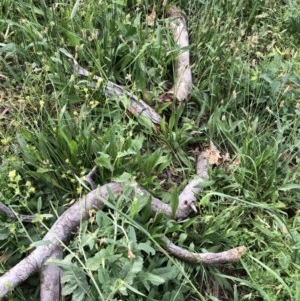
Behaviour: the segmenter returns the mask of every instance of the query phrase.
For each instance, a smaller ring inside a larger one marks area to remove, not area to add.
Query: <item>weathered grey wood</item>
[[[217,253],[212,253],[208,252],[204,253],[197,253],[186,250],[173,244],[169,239],[165,238],[165,242],[166,244],[165,249],[171,254],[185,261],[193,263],[201,263],[209,265],[214,264],[222,264],[230,262],[234,262],[239,261],[242,255],[247,251],[246,247],[242,246],[238,247],[225,251]]]
[[[61,293],[61,276],[62,272],[60,268],[56,265],[49,263],[47,263],[41,267],[40,276],[40,300],[45,301],[63,301],[64,299]],[[58,259],[63,259],[63,248],[60,246],[56,246],[53,250],[50,258],[60,260]]]
[[[173,34],[174,39],[178,47],[181,51],[175,59],[174,73],[174,83],[171,89],[160,97],[161,102],[170,101],[174,98],[179,102],[188,99],[191,93],[192,89],[192,75],[190,65],[189,42],[188,32],[186,23],[186,19],[184,14],[181,10],[174,6],[167,9],[167,14],[169,17],[169,24]]]
[[[42,269],[45,261],[53,255],[57,247],[69,240],[73,231],[80,225],[81,221],[89,217],[89,211],[92,209],[102,210],[105,206],[103,200],[109,200],[109,192],[113,193],[116,198],[121,195],[125,187],[131,186],[133,188],[132,195],[143,195],[148,194],[151,198],[151,204],[154,212],[162,212],[171,217],[172,211],[170,205],[166,204],[160,200],[151,196],[148,192],[136,183],[118,183],[112,182],[94,190],[89,193],[83,198],[79,200],[63,213],[53,225],[43,239],[45,245],[38,246],[33,252],[3,275],[0,278],[0,299],[4,297],[9,291],[13,289],[28,278],[32,274]],[[197,255],[188,251],[175,246],[165,237],[167,251],[180,258],[190,260],[197,258],[203,258],[203,262],[222,262],[231,262],[234,257],[231,256],[226,259],[225,254],[212,253]],[[179,200],[179,203],[175,218],[180,219],[187,217],[191,209],[187,209],[190,203],[186,197],[183,201]],[[245,250],[245,247],[239,247],[239,250]],[[191,196],[195,197],[194,191]],[[241,256],[244,253],[240,252]],[[214,261],[214,255],[216,258]]]
[[[93,75],[92,80],[90,84],[93,87],[97,87],[101,81],[104,86],[105,95],[110,98],[115,98],[120,99],[126,96],[129,101],[129,107],[127,108],[132,114],[137,115],[142,115],[149,119],[155,124],[159,124],[161,121],[161,116],[153,109],[146,103],[141,99],[140,99],[125,89],[125,88],[110,81],[103,82],[103,81],[98,75]],[[90,77],[91,73],[87,70],[80,66],[77,61],[73,58],[73,66],[75,73],[79,76]]]

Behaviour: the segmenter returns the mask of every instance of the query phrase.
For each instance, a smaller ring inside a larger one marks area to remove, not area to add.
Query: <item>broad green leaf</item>
[[[152,282],[150,283],[157,286],[163,284],[167,280],[162,277],[158,275],[153,274],[149,272],[145,272],[147,273],[143,273],[143,280],[146,280]]]
[[[64,296],[72,294],[76,289],[77,287],[77,283],[68,284],[64,283],[62,290],[62,295],[64,295]]]
[[[40,167],[35,171],[38,173],[42,173],[40,174],[47,173],[55,170],[53,169],[46,168]]]
[[[98,270],[101,266],[105,266],[106,263],[112,263],[119,259],[121,256],[122,258],[122,254],[113,254],[112,255],[111,250],[105,249],[101,249],[96,255],[87,259],[86,266],[89,269],[93,271]]]
[[[135,293],[144,297],[146,297],[146,295],[145,295],[141,292],[139,291],[135,288],[126,282],[124,282],[124,284],[126,287],[126,288]]]
[[[152,132],[152,131],[154,128],[154,126],[150,119],[142,115],[138,115],[140,116],[137,116],[137,119],[139,123],[147,129]]]
[[[69,58],[72,59],[73,59],[73,55],[68,51],[64,48],[59,48],[59,51]]]
[[[113,181],[121,183],[131,181],[132,179],[132,175],[126,172],[122,173],[119,177],[114,178]]]
[[[82,301],[86,296],[86,290],[89,288],[85,286],[81,288],[77,288],[72,294],[72,301]]]
[[[137,247],[138,249],[147,253],[148,254],[155,255],[156,252],[155,249],[150,246],[150,242],[146,243],[139,243]]]
[[[129,226],[127,231],[128,235],[128,237],[132,243],[133,242],[136,243],[136,236],[135,229],[131,226]]]
[[[104,212],[100,210],[98,210],[96,214],[96,222],[99,227],[104,228],[111,226],[113,222],[112,221],[107,214],[107,213]]]
[[[107,169],[111,171],[113,171],[113,167],[111,163],[111,159],[110,155],[100,152],[97,154],[101,155],[99,156],[95,159],[95,164],[96,162],[97,166],[106,168]]]
[[[143,145],[144,139],[145,138],[141,135],[136,136],[138,137],[134,137],[136,138],[132,140],[131,145],[132,149],[136,152],[139,152],[141,149]]]
[[[143,266],[143,258],[139,256],[137,257],[136,258],[132,260],[132,265],[130,271],[131,273],[136,274],[140,272],[142,270]]]
[[[166,123],[165,116],[164,116],[161,121],[160,123],[160,127],[163,134],[166,134]]]
[[[176,279],[177,275],[180,273],[177,268],[176,266],[171,266],[167,267],[159,268],[152,270],[152,274],[158,275],[164,279],[165,281],[169,280]]]
[[[173,112],[169,120],[169,126],[168,126],[170,133],[173,129],[175,124],[176,119],[175,112]]]
[[[6,240],[9,236],[10,235],[9,231],[5,231],[5,232],[0,233],[0,240]]]
[[[42,208],[43,202],[41,197],[38,197],[37,202],[37,212],[40,213]]]
[[[73,157],[77,156],[78,150],[78,145],[76,141],[74,140],[72,140],[68,143],[70,151],[72,156]]]
[[[118,158],[120,158],[132,155],[136,155],[136,153],[133,149],[130,149],[126,150],[118,152],[117,157]]]

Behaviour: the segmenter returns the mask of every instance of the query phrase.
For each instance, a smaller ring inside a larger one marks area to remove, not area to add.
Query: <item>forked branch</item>
[[[73,231],[80,225],[81,221],[88,218],[90,210],[95,208],[101,210],[105,206],[103,201],[108,199],[111,192],[116,198],[122,194],[124,188],[130,184],[133,188],[133,194],[147,194],[151,196],[147,191],[136,184],[132,185],[132,183],[123,184],[112,182],[94,190],[87,194],[87,196],[79,200],[63,213],[59,219],[55,222],[43,239],[45,244],[38,247],[29,255],[12,268],[0,278],[0,299],[3,298],[6,294],[28,278],[32,274],[42,269],[46,261],[53,256],[54,252],[57,252],[57,247],[69,240]],[[201,254],[194,253],[178,248],[166,238],[166,250],[172,254],[180,258],[190,260],[192,258],[199,260],[205,263],[226,262],[230,262],[235,258],[237,261],[237,257],[227,257],[223,254],[215,253]],[[170,217],[172,211],[170,205],[165,204],[161,200],[151,197],[151,203],[154,212],[163,212]],[[176,218],[179,219],[186,217],[190,213],[189,203],[186,199],[179,202]],[[240,247],[242,251],[246,248]]]
[[[0,277],[0,300],[17,286],[24,281],[32,274],[41,271],[41,298],[48,301],[57,300],[60,296],[59,283],[60,271],[57,267],[45,266],[45,262],[50,258],[62,258],[61,246],[70,240],[72,233],[79,227],[81,222],[89,217],[89,210],[94,209],[101,210],[105,207],[104,200],[108,200],[111,193],[117,198],[121,195],[125,187],[133,186],[132,195],[148,195],[150,199],[153,213],[161,212],[172,218],[172,211],[171,206],[154,197],[146,190],[135,183],[118,183],[112,182],[95,189],[79,200],[63,213],[53,225],[43,239],[44,244],[38,247],[28,256]],[[174,98],[180,102],[188,98],[192,88],[192,79],[188,49],[189,45],[187,28],[184,14],[177,7],[172,7],[167,10],[167,14],[170,18],[170,26],[180,53],[175,60],[174,86],[159,99],[163,101],[168,101]],[[109,81],[104,84],[101,77],[92,74],[87,70],[80,66],[73,56],[66,54],[72,59],[74,71],[77,75],[92,78],[91,86],[96,87],[103,83],[106,97],[114,97],[118,99],[125,97],[129,100],[128,110],[135,115],[142,115],[151,120],[153,124],[160,124],[161,116],[146,103],[129,92],[123,87]],[[206,153],[202,152],[198,157],[196,171],[197,175],[188,184],[179,195],[178,206],[175,219],[180,220],[185,218],[196,209],[197,196],[201,191],[200,185],[202,181],[208,178]],[[242,246],[226,251],[218,253],[194,253],[174,245],[168,238],[164,237],[166,251],[175,256],[189,262],[200,262],[206,264],[225,263],[237,261],[246,252],[246,248]],[[0,203],[0,210],[11,218],[19,218],[23,221],[32,222],[33,217],[18,216],[8,207]],[[91,187],[95,186],[91,177],[95,169],[85,179]]]

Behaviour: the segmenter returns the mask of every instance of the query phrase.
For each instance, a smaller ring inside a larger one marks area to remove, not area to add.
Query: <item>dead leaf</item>
[[[92,224],[94,223],[96,215],[96,210],[95,209],[91,209],[90,211],[89,209],[89,223]]]
[[[226,154],[222,156],[222,159],[223,163],[229,161],[230,159],[230,154],[227,152]]]
[[[0,73],[0,78],[1,78],[8,81],[9,79],[9,77],[8,77],[2,73]]]
[[[157,100],[161,103],[171,102],[174,98],[174,93],[170,91],[167,92],[160,96],[159,100]]]
[[[155,7],[154,5],[151,13],[150,16],[149,14],[147,18],[148,22],[147,22],[150,27],[153,27],[155,23],[156,18],[156,14]]]
[[[235,168],[239,166],[241,162],[240,156],[237,156],[233,161],[230,166]]]
[[[209,148],[205,151],[205,155],[207,159],[209,164],[212,165],[219,165],[222,159],[220,152],[213,143],[211,140]]]
[[[135,259],[136,258],[135,253],[134,255],[130,249],[128,249],[128,258],[131,259]]]
[[[237,94],[236,90],[233,90],[232,94],[232,98],[235,99],[237,98]]]
[[[283,235],[286,236],[288,234],[289,234],[288,228],[283,224],[282,223],[282,227],[281,230]]]

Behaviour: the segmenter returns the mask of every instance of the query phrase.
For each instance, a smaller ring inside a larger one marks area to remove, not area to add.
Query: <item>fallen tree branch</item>
[[[60,216],[43,238],[44,244],[39,246],[29,255],[0,277],[0,299],[7,295],[7,293],[24,281],[32,274],[41,271],[41,300],[52,301],[61,298],[59,282],[60,276],[60,269],[55,266],[45,264],[49,258],[62,258],[62,252],[61,245],[69,241],[72,234],[84,219],[88,219],[91,208],[101,210],[105,207],[103,200],[108,200],[111,193],[117,198],[122,194],[124,188],[130,184],[133,188],[132,196],[137,195],[148,195],[151,200],[151,206],[154,213],[161,212],[172,218],[173,213],[171,206],[152,196],[144,189],[137,184],[112,182],[92,191],[75,203]],[[189,57],[189,50],[184,48],[189,46],[186,22],[184,15],[178,8],[172,7],[167,10],[167,14],[171,19],[170,24],[174,37],[175,42],[182,51],[175,59],[175,65],[174,86],[159,99],[162,101],[169,101],[175,98],[179,102],[188,98],[192,88],[192,78]],[[123,87],[109,81],[104,84],[102,78],[96,75],[92,75],[89,71],[80,66],[73,56],[66,54],[72,59],[74,71],[77,75],[92,78],[91,86],[96,87],[103,83],[106,97],[125,98],[129,100],[128,110],[135,115],[142,115],[149,119],[155,124],[160,124],[161,116],[146,103],[129,92]],[[224,263],[237,261],[247,250],[243,246],[219,253],[194,253],[174,245],[168,238],[164,237],[164,247],[168,253],[189,262],[199,262],[207,264]],[[197,196],[201,191],[200,185],[203,180],[208,179],[206,154],[202,152],[199,156],[197,162],[197,176],[187,185],[179,196],[178,207],[174,218],[180,220],[185,218],[193,211],[197,211],[196,206]],[[11,218],[20,218],[23,222],[22,216],[18,216],[8,207],[0,203],[0,210]],[[84,179],[91,185],[92,189],[95,187],[92,177],[94,169]]]
[[[151,120],[155,124],[159,124],[161,121],[161,117],[158,113],[142,100],[126,90],[125,88],[110,81],[107,81],[104,85],[104,89],[106,97],[114,97],[120,99],[126,96],[129,101],[129,105],[128,109],[132,114],[137,115],[142,115]],[[73,57],[73,66],[75,73],[79,76],[90,77],[91,73],[87,70],[80,66],[77,61]],[[98,75],[93,75],[91,85],[93,87],[97,87],[103,80]]]
[[[74,204],[60,216],[60,217],[53,225],[43,239],[46,244],[38,247],[24,259],[17,264],[6,273],[0,277],[0,299],[2,298],[11,290],[27,279],[31,275],[41,269],[46,260],[50,258],[55,248],[63,242],[68,241],[71,236],[73,231],[79,226],[81,221],[88,218],[89,211],[93,208],[103,209],[104,205],[100,199],[102,198],[107,199],[109,198],[108,189],[112,191],[116,197],[121,194],[122,190],[119,184],[115,183],[111,183],[91,192]]]
[[[171,101],[174,97],[178,102],[188,99],[190,95],[192,88],[192,75],[190,65],[189,50],[187,49],[189,46],[189,41],[187,27],[184,13],[181,10],[174,6],[168,8],[166,13],[170,18],[170,26],[176,43],[179,48],[181,48],[181,53],[176,57],[175,62],[174,70],[175,70],[174,80],[174,84],[170,90],[163,95],[160,99],[161,102]]]
[[[173,244],[167,237],[164,238],[166,245],[164,246],[168,253],[173,255],[185,261],[193,263],[201,263],[210,265],[213,264],[221,264],[239,261],[242,255],[247,251],[246,247],[242,246],[237,247],[229,250],[217,253],[205,252],[207,253],[199,253],[191,252]]]
[[[16,214],[12,209],[0,202],[0,212],[4,213],[6,216],[12,219],[19,220],[26,223],[32,223],[35,218],[35,216],[33,215],[25,215],[19,214],[21,215]]]
[[[203,151],[198,155],[196,165],[196,172],[197,176],[188,183],[188,184],[179,195],[179,204],[182,204],[182,210],[177,214],[177,218],[180,219],[184,218],[189,215],[192,211],[197,212],[196,205],[197,197],[201,192],[200,184],[205,180],[209,178],[207,169],[208,169],[207,157],[206,156],[206,151]],[[184,203],[187,206],[183,206]]]
[[[60,268],[56,265],[49,263],[47,263],[41,267],[40,276],[40,300],[45,301],[63,301],[63,297],[61,293],[61,276],[62,272]],[[51,259],[63,259],[63,248],[60,246],[55,246],[51,255]]]
[[[103,199],[107,200],[111,191],[115,197],[120,196],[123,191],[123,187],[129,185],[112,182],[94,190],[89,193],[83,198],[78,201],[65,211],[53,225],[43,239],[45,245],[38,246],[35,250],[24,259],[17,264],[6,273],[0,277],[0,299],[4,297],[7,293],[24,281],[32,274],[40,270],[44,264],[53,254],[57,247],[69,240],[74,230],[80,225],[81,221],[88,218],[90,210],[96,208],[100,210],[104,208]],[[154,212],[162,212],[169,216],[172,212],[171,207],[158,199],[152,197],[151,204]],[[165,237],[167,244],[167,251],[176,256],[180,256],[180,258],[194,258],[193,252],[189,255],[190,252],[184,253],[181,250],[178,254],[176,248]],[[180,202],[176,214],[176,218],[184,218],[188,211],[189,204],[184,199],[184,202]],[[147,194],[151,196],[147,191],[135,183],[133,186],[133,194]],[[233,257],[228,257],[228,261],[225,261],[225,257],[216,253],[216,258],[222,258],[223,263],[231,261]],[[207,257],[213,262],[214,253],[208,253]],[[203,256],[206,256],[204,252]]]
[[[171,89],[160,97],[161,102],[171,101],[174,97],[179,102],[189,98],[192,88],[192,75],[190,65],[190,57],[188,48],[189,46],[189,41],[187,27],[184,13],[177,7],[173,6],[168,8],[166,12],[170,19],[169,24],[177,46],[181,49],[181,53],[175,58],[174,75],[174,83]],[[106,97],[114,97],[118,98],[126,96],[129,101],[129,105],[128,110],[135,115],[142,115],[148,118],[155,124],[159,124],[161,121],[161,116],[152,109],[148,104],[125,89],[125,88],[110,81],[104,82],[104,89]],[[102,78],[96,75],[92,75],[89,71],[83,68],[72,55],[64,50],[63,53],[73,60],[73,69],[78,76],[88,77],[92,77],[92,82],[89,84],[94,88],[99,86],[103,82]]]
[[[243,254],[247,251],[246,247],[242,246],[237,247],[233,249],[218,253],[197,253],[191,252],[173,244],[167,237],[164,238],[166,245],[163,247],[171,254],[185,261],[195,263],[200,262],[204,264],[218,264],[238,261]],[[202,182],[209,179],[208,172],[208,150],[204,150],[197,156],[196,169],[197,176],[189,182],[187,186],[183,190],[179,196],[179,204],[181,204],[182,209],[180,213],[175,215],[180,219],[185,217],[189,215],[192,210],[196,212],[197,210],[195,205],[197,200],[197,194],[198,196],[202,189],[199,187]],[[214,144],[212,142],[210,147]]]

